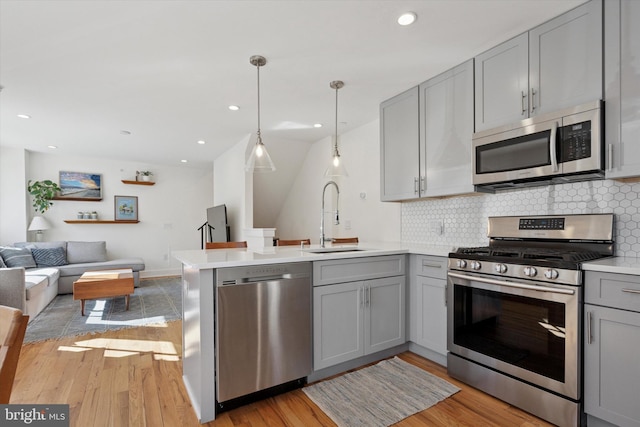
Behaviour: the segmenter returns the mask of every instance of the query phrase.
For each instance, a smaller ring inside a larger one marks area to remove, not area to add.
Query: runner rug
[[[25,336],[24,343],[40,341],[70,336],[74,336],[153,324],[159,324],[181,319],[182,290],[180,277],[155,278],[142,279],[130,298],[130,309],[125,311],[125,297],[119,297],[91,300],[87,300],[85,306],[85,316],[81,316],[81,304],[79,300],[73,300],[73,294],[59,295],[34,319],[28,325]]]
[[[385,427],[396,423],[409,416],[426,409],[461,390],[450,383],[396,357],[382,362],[375,365],[305,387],[303,391],[313,401],[340,427],[362,426]]]

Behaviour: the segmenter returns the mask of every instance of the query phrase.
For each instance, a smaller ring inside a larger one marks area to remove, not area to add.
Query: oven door
[[[581,287],[551,285],[533,281],[506,281],[503,277],[481,276],[466,273],[448,272],[448,322],[447,335],[448,351],[459,356],[533,384],[576,400],[580,399],[580,382],[581,362],[579,341],[581,325],[580,305]]]

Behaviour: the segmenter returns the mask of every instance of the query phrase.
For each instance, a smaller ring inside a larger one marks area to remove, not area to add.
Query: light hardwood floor
[[[165,327],[143,327],[110,332],[91,336],[77,337],[24,345],[10,403],[52,404],[65,403],[70,405],[71,427],[128,426],[171,427],[200,426],[191,406],[181,378],[181,321],[176,321]],[[547,423],[448,377],[445,368],[407,351],[401,358],[457,385],[462,390],[453,396],[395,425],[404,427],[425,426],[552,426]],[[336,426],[300,389],[224,413],[206,426],[243,426],[247,427],[270,426]]]

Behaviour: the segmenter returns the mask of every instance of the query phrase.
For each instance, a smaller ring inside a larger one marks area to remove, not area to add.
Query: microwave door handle
[[[558,123],[554,122],[551,130],[550,141],[549,150],[550,148],[550,155],[552,170],[554,172],[558,172],[559,168],[557,158],[557,152],[556,148],[557,144],[557,137]]]

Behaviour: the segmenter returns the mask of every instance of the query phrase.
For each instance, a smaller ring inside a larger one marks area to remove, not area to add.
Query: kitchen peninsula
[[[406,349],[406,287],[408,271],[406,267],[409,254],[439,257],[446,257],[453,248],[449,246],[437,246],[391,243],[361,243],[355,247],[350,245],[322,248],[317,245],[302,248],[293,246],[218,250],[193,250],[173,252],[173,256],[182,263],[183,295],[183,379],[196,414],[202,423],[212,421],[219,410],[216,397],[216,371],[219,362],[216,357],[218,339],[214,334],[216,314],[216,277],[220,269],[244,268],[255,270],[261,266],[269,272],[286,265],[308,264],[313,266],[313,285],[322,285],[314,288],[313,299],[309,308],[309,317],[313,308],[313,335],[318,333],[316,314],[322,309],[317,305],[319,299],[325,297],[326,291],[334,287],[344,294],[354,296],[357,307],[361,296],[368,295],[367,300],[378,295],[389,299],[389,304],[377,312],[385,311],[385,324],[392,324],[396,327],[377,333],[370,331],[366,334],[369,341],[364,346],[358,345],[359,355],[357,360],[382,358]],[[333,368],[337,373],[346,365],[344,351],[334,357],[319,358],[317,341],[314,345],[314,369],[309,379],[316,380],[328,375]],[[236,341],[248,338],[236,335]],[[339,287],[345,285],[352,287],[345,290]],[[365,334],[360,331],[356,334],[361,338]],[[345,304],[351,307],[353,301]],[[319,375],[320,369],[324,375]]]

